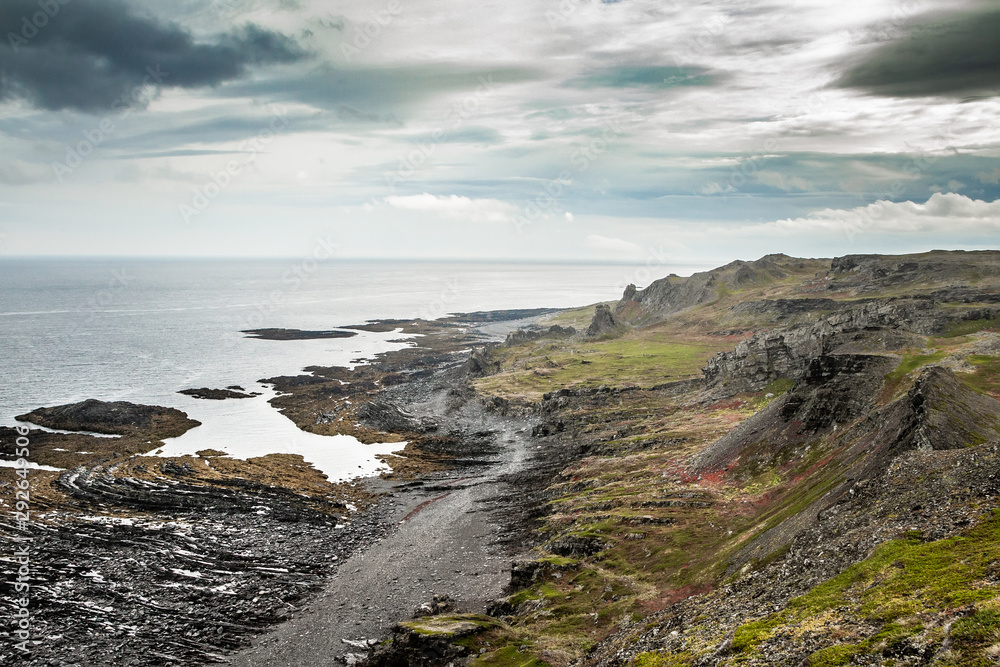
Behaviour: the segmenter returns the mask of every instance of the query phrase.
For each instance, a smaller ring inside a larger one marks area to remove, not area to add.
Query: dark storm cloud
[[[183,26],[134,11],[119,0],[52,0],[3,0],[0,9],[0,99],[22,98],[43,109],[55,110],[71,108],[87,111],[105,110],[143,84],[188,88],[217,85],[244,76],[251,66],[295,62],[307,55],[291,38],[251,24],[201,43]]]
[[[912,26],[906,36],[878,48],[844,74],[838,83],[842,87],[858,88],[878,95],[908,97],[941,95],[961,97],[983,93],[1000,94],[1000,8],[992,8],[954,13],[925,20]]]
[[[692,67],[650,66],[619,66],[599,70],[570,80],[566,85],[577,88],[625,88],[636,87],[659,88],[670,88],[690,86],[710,86],[719,78],[705,69]]]

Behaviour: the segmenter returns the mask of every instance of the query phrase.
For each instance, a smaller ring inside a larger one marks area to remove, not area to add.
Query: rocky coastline
[[[566,311],[510,311],[425,320],[372,322],[348,329],[419,333],[418,344],[351,369],[308,367],[303,374],[266,379],[279,393],[270,403],[304,430],[323,435],[349,434],[364,442],[400,442],[400,450],[384,458],[393,472],[352,484],[331,485],[299,458],[275,455],[241,462],[208,451],[174,460],[135,456],[187,418],[133,405],[137,426],[120,423],[123,406],[76,405],[35,412],[37,418],[119,438],[32,431],[43,460],[67,472],[38,472],[38,503],[45,516],[34,534],[45,564],[38,577],[52,648],[25,664],[232,664],[246,667],[309,665],[524,667],[715,667],[725,665],[988,664],[1000,643],[1000,533],[997,471],[1000,427],[1000,253],[934,253],[906,257],[858,256],[816,261],[773,255],[684,278],[669,276],[641,290],[629,285],[619,302]],[[111,425],[82,419],[79,414],[106,416]]]
[[[32,519],[26,532],[11,522],[0,522],[3,539],[30,539],[34,647],[29,659],[14,654],[8,623],[0,633],[5,639],[0,660],[15,659],[26,665],[195,665],[228,662],[257,635],[301,613],[353,555],[371,548],[401,523],[411,521],[458,479],[474,479],[503,465],[498,459],[500,429],[484,427],[484,412],[471,395],[455,395],[450,384],[428,380],[461,365],[460,354],[472,342],[487,342],[490,337],[475,332],[476,317],[459,323],[373,322],[357,328],[406,328],[422,334],[424,345],[384,355],[352,370],[308,368],[308,375],[268,379],[281,394],[272,402],[293,420],[306,413],[317,395],[342,398],[342,404],[313,415],[306,429],[325,434],[352,433],[373,442],[408,439],[399,456],[386,457],[394,471],[386,476],[333,485],[297,455],[271,455],[243,462],[207,449],[193,457],[151,457],[163,438],[175,437],[199,424],[177,409],[90,400],[20,415],[32,447],[32,460],[58,471],[32,471]],[[222,400],[250,396],[240,387],[187,390],[194,397]],[[391,606],[368,632],[378,636],[409,615]],[[0,428],[0,456],[13,462],[18,431]],[[17,562],[1,560],[0,569],[7,589],[17,577]],[[507,556],[502,545],[491,555],[494,579],[502,570]],[[321,665],[358,649],[338,641]],[[496,325],[505,315],[482,314],[482,320]],[[427,599],[422,582],[412,607]],[[523,311],[507,313],[520,321]],[[424,414],[418,419],[404,405]],[[482,504],[504,505],[494,498]],[[40,431],[34,424],[61,432]]]

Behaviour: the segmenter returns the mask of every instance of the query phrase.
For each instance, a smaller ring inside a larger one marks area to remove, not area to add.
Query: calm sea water
[[[364,446],[347,437],[330,438],[304,433],[265,403],[272,394],[256,380],[282,374],[295,374],[308,365],[350,365],[352,361],[407,344],[396,334],[362,334],[354,338],[307,341],[268,341],[245,338],[239,330],[258,327],[327,328],[386,318],[438,317],[450,312],[517,308],[577,306],[620,297],[622,285],[633,279],[636,270],[628,266],[386,262],[330,260],[318,263],[288,260],[4,260],[0,261],[0,424],[14,424],[14,416],[37,408],[88,399],[121,400],[180,408],[205,424],[168,443],[166,454],[190,453],[210,446],[243,458],[273,452],[300,453],[334,479],[346,479],[378,469],[374,454],[385,453],[399,446]],[[232,385],[266,393],[253,400],[203,401],[175,393],[183,388]]]

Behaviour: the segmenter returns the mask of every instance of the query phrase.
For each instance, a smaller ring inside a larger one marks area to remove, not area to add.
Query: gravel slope
[[[385,636],[397,622],[409,618],[420,603],[429,602],[436,593],[452,596],[461,611],[481,612],[488,601],[500,596],[509,581],[511,549],[502,543],[505,532],[503,513],[495,511],[515,491],[504,479],[524,468],[531,426],[484,413],[476,402],[467,403],[457,410],[446,410],[445,388],[440,388],[420,402],[408,401],[408,409],[418,414],[450,412],[446,417],[452,432],[490,432],[498,451],[487,466],[466,466],[418,485],[395,484],[387,513],[396,526],[385,538],[358,552],[342,564],[324,590],[289,621],[255,640],[250,648],[233,657],[231,663],[242,667],[313,666],[341,664],[348,653],[363,653],[362,643]]]

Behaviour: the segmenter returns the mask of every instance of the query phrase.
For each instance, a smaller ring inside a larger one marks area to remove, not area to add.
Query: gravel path
[[[344,664],[338,660],[349,653],[363,653],[363,641],[384,637],[398,621],[407,619],[420,604],[431,601],[434,594],[448,594],[456,601],[460,611],[481,612],[488,601],[500,596],[509,579],[510,552],[500,543],[503,536],[502,518],[492,511],[495,498],[513,492],[502,477],[520,470],[527,454],[530,428],[474,411],[458,419],[473,428],[494,430],[500,453],[490,465],[465,467],[420,486],[397,485],[393,490],[389,518],[398,524],[386,537],[352,556],[342,564],[323,592],[287,622],[257,639],[248,649],[232,657],[231,663],[242,667],[313,666]]]

